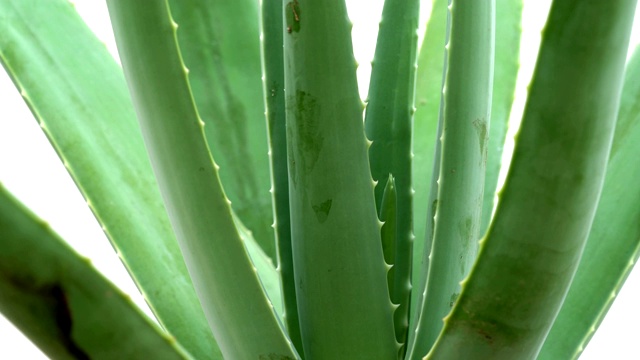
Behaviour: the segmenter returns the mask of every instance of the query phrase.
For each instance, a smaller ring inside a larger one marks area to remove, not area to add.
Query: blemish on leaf
[[[297,178],[296,165],[294,148],[293,141],[293,132],[292,128],[287,121],[286,128],[286,135],[288,139],[292,139],[291,141],[287,141],[287,157],[289,161],[289,167],[288,165],[289,172],[289,176],[292,184],[296,189],[297,185]]]
[[[299,5],[298,0],[294,0],[287,3],[286,10],[286,23],[287,27],[286,28],[288,33],[296,32],[296,33],[300,31],[300,9]]]
[[[315,213],[318,220],[321,224],[325,222],[327,220],[332,204],[332,199],[329,199],[317,205],[312,205],[312,207]]]
[[[470,256],[469,252],[471,242],[475,241],[476,225],[475,227],[471,217],[467,217],[459,222],[458,227],[459,235],[463,242],[462,243],[463,248],[461,249],[460,258],[460,275],[465,275],[467,269],[466,265],[467,261],[464,261]]]
[[[63,342],[69,353],[78,359],[89,359],[89,356],[74,342],[72,333],[73,320],[67,297],[62,287],[56,284],[51,290],[51,297],[56,300],[54,307],[54,314],[56,323],[64,336]]]
[[[460,294],[458,293],[453,293],[450,298],[449,307],[452,308],[458,298]]]
[[[294,360],[293,358],[287,355],[275,354],[276,353],[271,353],[269,354],[263,354],[259,355],[259,360]]]
[[[467,239],[471,239],[473,236],[473,231],[472,227],[473,223],[471,217],[468,217],[463,220],[465,221],[460,222],[459,228],[461,237]]]
[[[485,119],[484,118],[480,119],[480,118],[473,121],[473,125],[476,129],[478,137],[480,151],[483,155],[485,152],[485,147],[488,139],[487,134],[487,123]]]
[[[288,111],[293,111],[293,124],[291,129],[290,127],[291,134],[288,138],[293,146],[290,147],[294,155],[291,159],[298,160],[301,169],[309,173],[315,166],[324,143],[324,137],[320,131],[318,121],[320,116],[316,98],[310,94],[303,91],[297,90],[295,95],[289,98],[287,103],[289,107]]]
[[[493,337],[486,331],[482,329],[481,329],[477,332],[490,344],[494,343],[493,342]]]

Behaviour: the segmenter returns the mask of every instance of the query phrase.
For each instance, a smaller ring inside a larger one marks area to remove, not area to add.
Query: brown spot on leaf
[[[327,220],[332,204],[332,199],[329,199],[317,205],[312,205],[312,207],[315,213],[318,220],[321,224],[325,222]]]

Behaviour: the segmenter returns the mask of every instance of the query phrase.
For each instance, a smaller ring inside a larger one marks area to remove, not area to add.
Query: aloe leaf
[[[381,230],[381,236],[384,259],[386,264],[392,266],[395,264],[396,254],[396,238],[397,234],[396,229],[397,207],[397,195],[396,191],[395,180],[392,175],[389,175],[385,186],[380,209],[380,219],[383,223]],[[393,267],[391,267],[388,273],[388,286],[391,291],[395,277],[393,275]]]
[[[106,359],[123,358],[190,359],[189,354],[182,349],[171,336],[163,332],[135,306],[129,298],[94,269],[87,260],[79,256],[54,233],[46,223],[39,219],[20,203],[0,185],[0,275],[0,311],[40,348],[47,355],[56,359]]]
[[[192,92],[200,115],[205,124],[205,134],[213,156],[221,167],[220,176],[226,194],[232,202],[235,212],[267,254],[275,261],[276,257],[275,243],[272,222],[273,216],[271,199],[266,125],[263,105],[264,99],[261,79],[259,13],[258,2],[253,0],[170,0],[172,16],[179,25],[178,38],[183,59],[190,72],[189,76]]]
[[[541,351],[538,359],[576,359],[582,352],[600,324],[640,254],[640,188],[625,184],[635,184],[640,176],[640,164],[637,160],[640,153],[640,90],[640,49],[637,49],[627,66],[617,123],[602,193],[588,240],[577,271],[566,298]]]
[[[489,132],[488,150],[482,212],[482,218],[480,228],[480,236],[484,235],[491,220],[494,203],[494,199],[499,176],[504,145],[506,138],[509,117],[515,94],[515,89],[519,65],[519,52],[520,44],[522,11],[523,5],[522,0],[496,0],[496,14],[495,65],[491,113],[491,124]]]
[[[395,287],[395,277],[397,253],[398,248],[397,239],[397,195],[396,191],[395,180],[392,175],[389,175],[385,187],[380,208],[380,220],[384,223],[381,229],[381,234],[383,253],[385,261],[389,268],[387,275],[387,282],[390,294]],[[394,314],[394,326],[396,337],[396,341],[402,345],[398,354],[398,358],[403,358],[405,349],[404,342],[406,341],[407,325],[407,318],[397,315],[401,308],[398,304],[394,303],[396,307]]]
[[[445,16],[441,16],[446,10],[447,0],[435,0],[426,35],[420,55],[416,93],[418,103],[415,119],[414,152],[414,182],[416,189],[416,203],[414,207],[418,219],[415,223],[416,235],[414,246],[414,259],[413,274],[416,291],[412,292],[412,314],[416,305],[422,301],[420,296],[425,291],[420,289],[426,281],[429,263],[429,256],[435,224],[433,218],[437,206],[438,176],[433,177],[433,169],[439,169],[440,147],[438,142],[433,163],[423,158],[433,152],[435,138],[441,137],[441,130],[436,128],[438,109],[441,87],[436,79],[442,72],[442,57],[432,56],[439,48],[444,48],[445,28]],[[501,165],[501,159],[514,92],[519,65],[518,58],[522,4],[522,0],[498,0],[496,4],[496,54],[492,101],[491,122],[489,133],[488,153],[480,234],[484,234],[491,219],[495,192]],[[425,179],[431,178],[431,190],[421,190],[428,184]],[[426,211],[426,234],[422,215]]]
[[[536,357],[565,297],[576,269],[591,226],[602,186],[617,113],[625,60],[636,0],[618,0],[605,2],[554,1],[543,35],[542,44],[511,166],[494,219],[482,244],[479,257],[469,277],[462,283],[463,290],[451,313],[445,320],[444,329],[427,359],[531,359]]]
[[[396,325],[396,338],[399,343],[405,343],[407,335],[411,281],[413,234],[413,220],[412,213],[413,194],[411,173],[412,153],[411,144],[417,52],[419,0],[385,0],[372,69],[365,119],[365,129],[367,137],[372,141],[369,151],[369,158],[372,178],[377,182],[375,189],[376,204],[379,212],[382,204],[384,191],[390,174],[395,178],[396,207],[395,230],[395,253],[392,288],[390,288],[391,301],[399,306],[394,313],[394,321]]]
[[[433,226],[433,217],[435,210],[433,203],[437,195],[437,176],[433,176],[434,171],[438,175],[440,158],[439,145],[440,132],[438,132],[439,110],[441,106],[444,69],[444,49],[446,43],[447,15],[448,0],[434,0],[422,45],[419,52],[416,79],[415,101],[416,111],[414,117],[412,179],[415,192],[413,205],[414,215],[413,277],[412,281],[414,288],[411,300],[412,314],[417,306],[419,294],[418,287],[426,281]],[[430,230],[427,235],[426,231],[427,226]]]
[[[284,304],[284,312],[283,316],[290,338],[302,356],[302,345],[295,287],[295,281],[291,239],[291,227],[289,203],[289,192],[287,156],[286,121],[284,79],[283,36],[283,17],[282,0],[263,0],[261,8],[263,80],[269,140],[273,203],[278,265],[282,288],[282,296]]]
[[[448,53],[444,51],[450,35],[448,1],[444,0],[435,0],[427,27],[426,34],[418,61],[418,77],[416,81],[416,96],[417,108],[414,124],[414,182],[416,200],[421,202],[422,207],[416,207],[414,202],[415,215],[422,217],[425,221],[414,221],[414,228],[418,233],[420,237],[415,237],[412,282],[411,304],[409,322],[409,340],[414,341],[416,325],[420,318],[419,310],[423,305],[430,262],[430,257],[435,225],[435,214],[437,209],[438,185],[442,148],[442,142],[438,140],[442,137],[444,116],[440,109],[444,107],[444,97],[442,93],[446,77],[446,68]],[[427,154],[431,154],[431,161],[426,160]],[[440,75],[440,81],[435,80]],[[426,214],[426,218],[419,215]],[[441,52],[443,56],[437,56]]]
[[[495,1],[480,1],[452,0],[449,5],[450,17],[450,35],[447,47],[447,59],[443,105],[442,152],[435,219],[435,227],[426,287],[426,295],[419,309],[420,317],[416,323],[413,340],[409,342],[409,359],[421,358],[426,354],[443,326],[441,319],[448,314],[460,292],[459,282],[466,276],[476,256],[482,206],[492,88],[494,47]]]
[[[196,358],[220,360],[221,356],[205,318],[168,219],[146,152],[121,70],[101,42],[92,34],[68,1],[54,0],[43,2],[35,0],[12,1],[2,0],[0,4],[3,19],[0,23],[0,60],[70,173],[160,323]]]
[[[269,298],[277,314],[282,318],[283,310],[283,304],[282,299],[280,277],[270,257],[264,251],[253,237],[252,234],[234,213],[235,225],[242,240],[249,256],[257,271],[261,282],[265,291]]]
[[[439,109],[444,107],[442,92],[446,78],[447,53],[444,46],[449,42],[450,30],[446,23],[450,23],[447,0],[435,0],[427,26],[426,34],[418,60],[418,70],[416,82],[416,112],[414,120],[414,182],[416,201],[420,201],[420,206],[414,205],[414,219],[418,216],[426,221],[414,221],[414,228],[419,236],[414,238],[411,303],[409,322],[409,336],[411,342],[419,315],[418,311],[423,303],[428,275],[435,223],[435,213],[437,208],[438,184],[442,148],[440,140],[443,129],[443,114]],[[427,155],[431,153],[431,161],[427,160]],[[443,53],[442,58],[436,55]],[[440,81],[436,80],[439,75]]]
[[[286,108],[292,236],[298,306],[305,356],[311,359],[396,358],[399,349],[395,342],[392,307],[387,286],[387,268],[383,259],[379,221],[377,215],[362,118],[362,107],[357,88],[356,71],[351,42],[351,27],[343,0],[316,1],[310,0],[292,0],[284,3],[285,28],[284,33]]]
[[[188,81],[188,71],[182,61],[177,41],[177,25],[170,16],[168,2],[160,0],[139,2],[111,0],[107,3],[121,59],[142,132],[169,216],[211,329],[225,358],[248,359],[270,355],[285,358],[298,358],[283,330],[245,249],[234,222],[229,201],[224,194],[219,178],[217,167],[210,154],[203,130],[204,125],[195,108]]]

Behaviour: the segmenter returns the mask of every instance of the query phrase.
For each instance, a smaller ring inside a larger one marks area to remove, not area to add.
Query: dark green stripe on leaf
[[[272,182],[272,194],[275,219],[275,229],[277,248],[278,270],[280,275],[284,305],[284,320],[291,340],[302,356],[302,345],[295,288],[295,282],[291,238],[291,226],[289,204],[289,185],[287,157],[286,121],[285,104],[283,38],[282,0],[263,0],[262,5],[262,29],[263,33],[262,50],[264,73],[264,88],[270,151]]]

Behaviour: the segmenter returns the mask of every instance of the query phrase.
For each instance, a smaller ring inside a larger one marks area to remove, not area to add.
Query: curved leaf
[[[396,198],[395,231],[395,250],[392,273],[394,277],[390,291],[391,301],[399,306],[394,313],[394,322],[396,326],[396,340],[403,345],[407,339],[407,334],[411,285],[413,233],[412,144],[412,122],[414,110],[414,97],[417,55],[417,34],[420,0],[385,0],[372,69],[365,119],[365,129],[368,139],[372,141],[369,151],[369,158],[372,178],[376,181],[375,193],[377,208],[380,214],[387,181],[390,175],[394,177]],[[387,231],[391,223],[386,223]]]
[[[616,128],[602,193],[588,240],[577,271],[568,294],[539,355],[539,359],[576,359],[582,352],[600,324],[640,254],[640,188],[634,185],[640,177],[640,164],[637,160],[640,153],[640,84],[640,50],[636,49],[635,53],[627,67]]]
[[[206,321],[166,213],[146,152],[121,70],[104,46],[86,26],[68,1],[64,0],[41,1],[37,0],[1,0],[0,9],[3,19],[0,23],[0,60],[73,178],[158,320],[193,356],[203,359],[220,359],[221,355]]]
[[[259,13],[258,0],[170,0],[170,5],[173,18],[179,24],[178,39],[184,63],[190,69],[189,78],[193,96],[202,120],[206,125],[204,131],[213,156],[220,167],[220,177],[226,194],[232,202],[234,211],[249,230],[268,256],[275,261],[276,257],[275,242],[272,224],[273,215],[271,203],[266,121],[264,114],[264,99],[261,78]]]
[[[272,305],[266,295],[234,223],[229,201],[226,197],[219,180],[218,169],[210,154],[203,130],[204,124],[197,113],[189,85],[188,72],[182,61],[177,41],[176,31],[178,26],[171,17],[167,0],[155,0],[142,3],[119,0],[111,0],[107,2],[125,74],[143,135],[166,207],[188,268],[208,321],[224,357],[236,359],[247,359],[270,355],[293,359],[298,357],[286,336]]]
[[[601,190],[617,113],[625,60],[636,0],[616,0],[607,2],[591,1],[554,1],[543,35],[542,44],[511,166],[495,217],[481,248],[479,257],[470,275],[462,284],[463,290],[451,313],[445,320],[444,329],[427,359],[530,359],[536,357],[568,291],[592,223]]]
[[[382,252],[379,221],[377,216],[362,116],[362,105],[358,94],[355,64],[351,43],[351,27],[343,0],[316,1],[312,0],[293,0],[283,3],[286,21],[284,35],[287,130],[292,236],[298,306],[305,357],[312,359],[395,358],[399,349],[395,341],[392,308],[387,287],[387,271]]]
[[[50,228],[15,199],[0,185],[0,295],[0,311],[49,356],[56,359],[112,359],[117,358],[190,359],[189,355],[177,344],[174,338],[163,332],[140,311],[130,299],[95,270],[86,259],[82,258],[67,246]]]
[[[443,115],[441,143],[442,151],[434,219],[435,225],[426,286],[426,296],[418,306],[419,316],[410,338],[408,359],[422,358],[429,350],[442,328],[442,318],[448,314],[460,292],[459,282],[466,276],[476,256],[480,227],[487,149],[493,76],[495,1],[452,0],[450,4],[450,34],[447,46],[447,63],[443,95],[444,99],[441,111]]]

